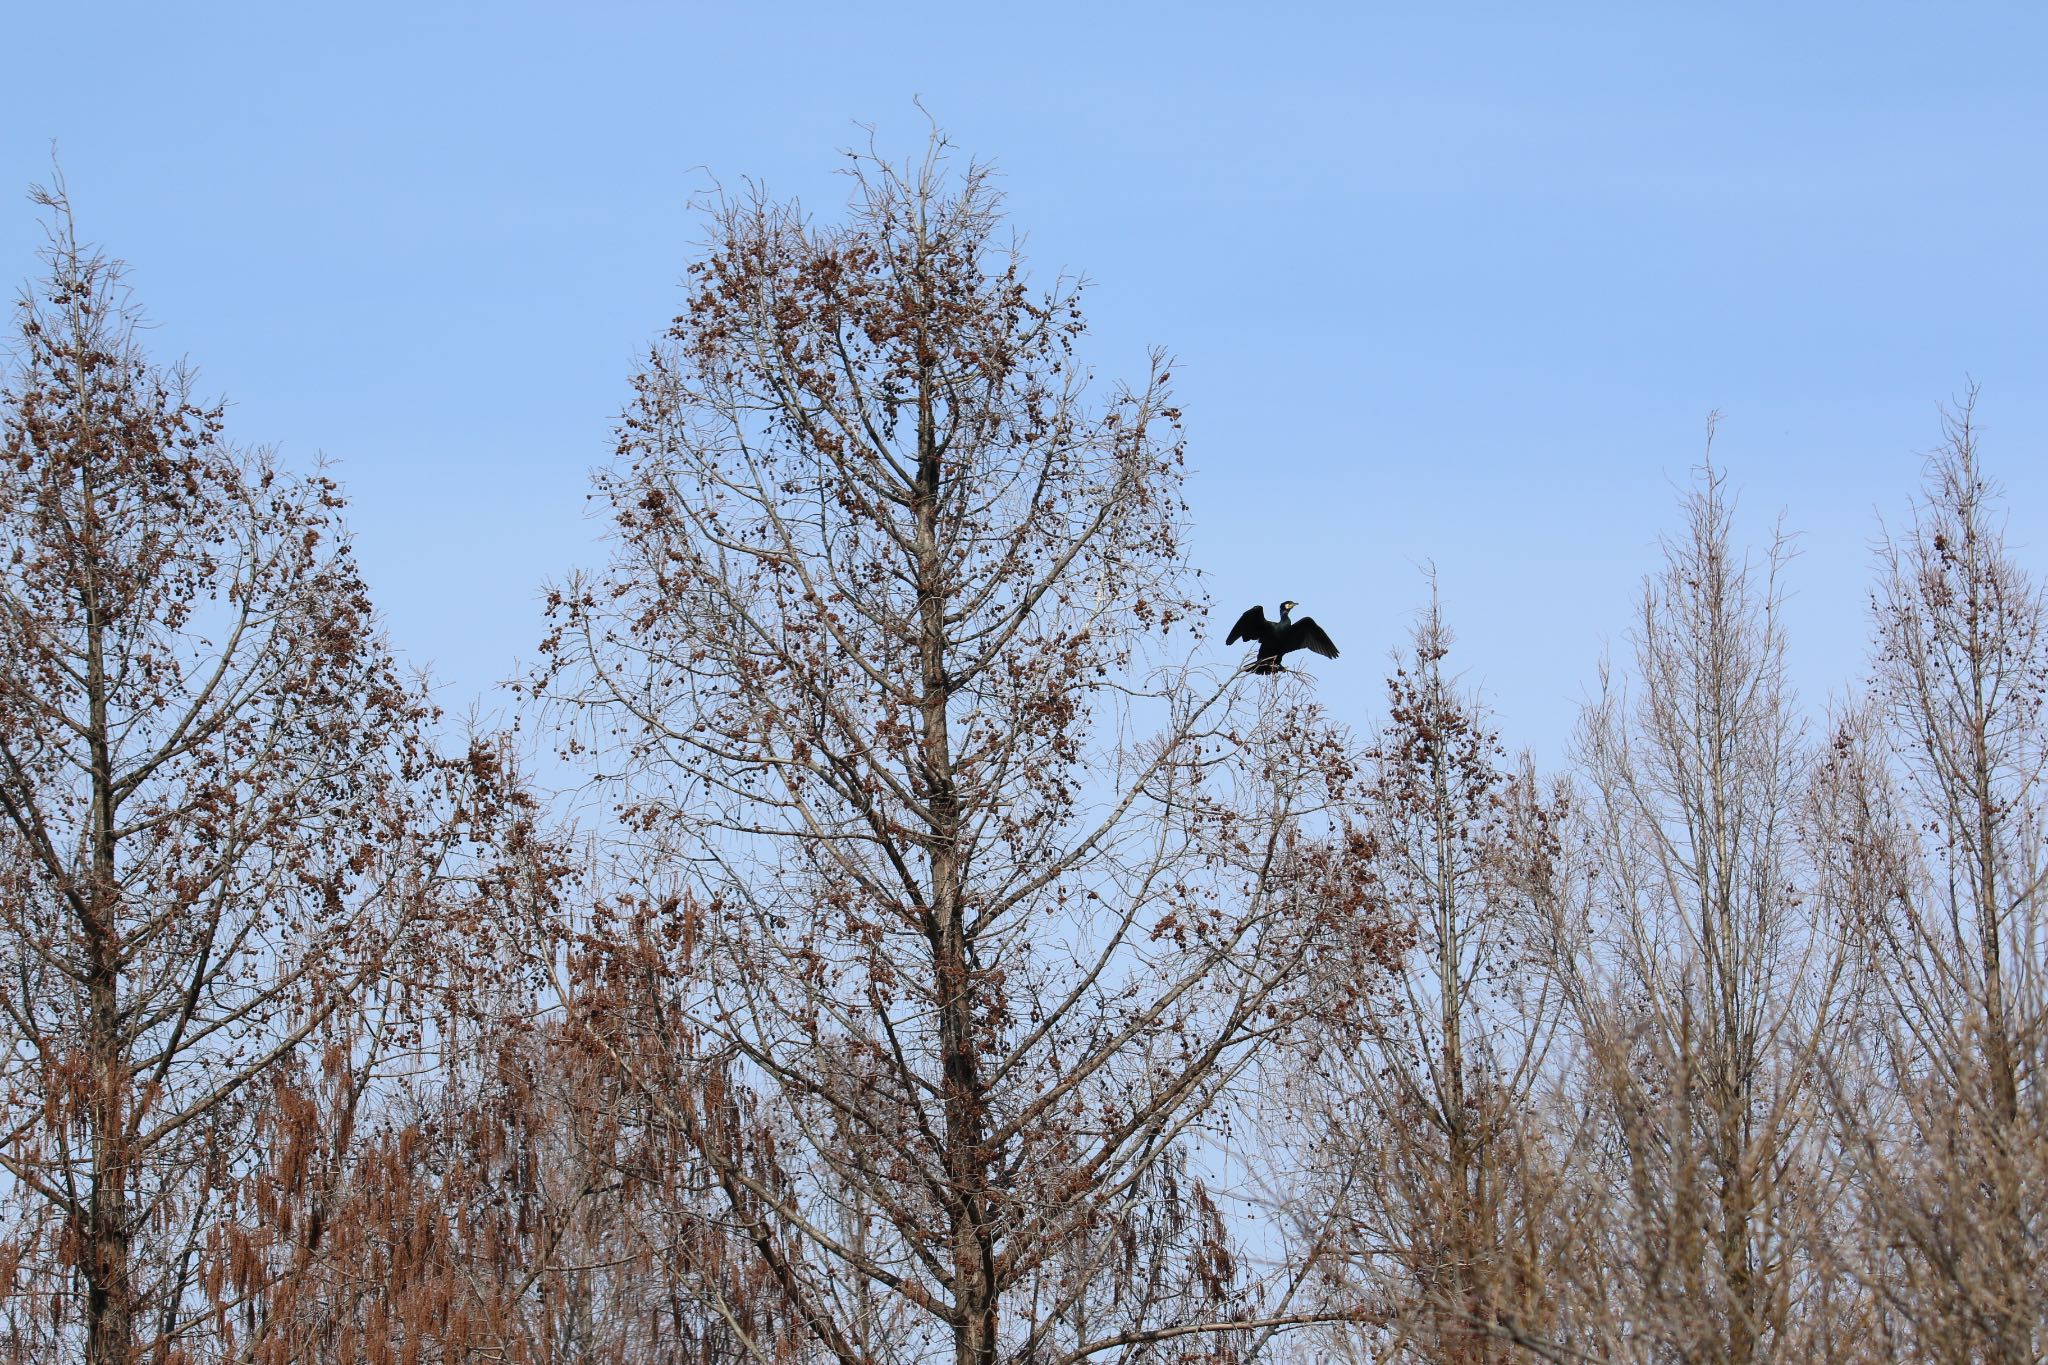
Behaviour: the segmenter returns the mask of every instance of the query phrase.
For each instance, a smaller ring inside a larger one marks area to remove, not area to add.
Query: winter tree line
[[[609,562],[547,588],[540,663],[517,682],[522,735],[460,732],[391,651],[351,554],[336,483],[236,442],[186,374],[145,354],[117,264],[79,242],[62,193],[41,193],[50,249],[19,305],[0,400],[0,1361],[358,1363],[774,1362],[2040,1361],[2048,1351],[2048,1124],[2043,1115],[2048,604],[2002,543],[2005,516],[1962,403],[1876,556],[1868,662],[1855,698],[1815,715],[1788,688],[1782,547],[1738,540],[1725,475],[1708,465],[1687,492],[1562,772],[1511,757],[1449,657],[1451,630],[1430,607],[1388,683],[1386,717],[1342,722],[1300,677],[1252,678],[1217,643],[1184,554],[1183,441],[1167,358],[1114,385],[1089,369],[1077,284],[1028,279],[987,174],[934,146],[906,163],[855,156],[844,218],[825,224],[758,194],[716,208],[674,321],[639,369],[596,493],[611,515]],[[539,790],[536,766],[575,774],[573,799]]]

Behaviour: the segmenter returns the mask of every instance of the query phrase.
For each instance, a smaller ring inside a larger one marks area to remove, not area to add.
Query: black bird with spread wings
[[[1283,671],[1282,658],[1286,653],[1305,648],[1326,658],[1338,658],[1339,651],[1329,637],[1312,618],[1305,617],[1298,621],[1291,620],[1290,613],[1297,603],[1286,600],[1280,604],[1280,617],[1276,623],[1265,618],[1263,605],[1256,605],[1243,613],[1226,637],[1226,646],[1242,640],[1258,642],[1259,649],[1256,659],[1248,665],[1249,671],[1262,674],[1275,674]]]

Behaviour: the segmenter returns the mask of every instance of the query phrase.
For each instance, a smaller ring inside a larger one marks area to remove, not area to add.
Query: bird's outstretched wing
[[[1264,642],[1271,630],[1261,605],[1256,605],[1244,612],[1230,630],[1225,641],[1226,646],[1242,640]]]
[[[1289,631],[1288,648],[1305,648],[1326,658],[1338,658],[1339,651],[1330,638],[1312,618],[1305,617],[1293,623]]]

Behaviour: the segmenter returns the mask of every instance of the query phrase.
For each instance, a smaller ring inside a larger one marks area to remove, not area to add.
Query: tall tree
[[[1801,1294],[1814,1281],[1808,1217],[1815,1203],[1816,1075],[1838,992],[1839,960],[1813,925],[1810,872],[1796,822],[1810,758],[1787,678],[1780,578],[1783,540],[1757,565],[1735,549],[1725,475],[1708,465],[1685,501],[1686,529],[1667,545],[1663,569],[1646,584],[1636,620],[1634,696],[1611,685],[1586,715],[1579,741],[1590,902],[1559,961],[1585,1053],[1588,1111],[1601,1122],[1616,1203],[1589,1222],[1597,1237],[1584,1258],[1587,1314],[1605,1321],[1599,1350],[1637,1359],[1761,1360],[1806,1353]]]
[[[224,1310],[247,1290],[253,1259],[238,1195],[276,1134],[278,1084],[330,1052],[330,1072],[358,1080],[391,1050],[411,1046],[450,931],[468,926],[476,905],[448,882],[506,809],[489,751],[444,763],[427,743],[431,709],[386,653],[339,520],[341,497],[327,478],[287,476],[269,457],[225,444],[220,409],[195,402],[186,373],[155,368],[141,351],[117,266],[77,243],[62,192],[40,194],[52,222],[46,279],[18,305],[18,342],[0,403],[0,1099],[0,1156],[10,1349],[43,1359],[74,1350],[92,1365],[191,1358],[200,1335],[231,1330]]]
[[[1264,1320],[1188,1149],[1250,1060],[1307,1002],[1299,965],[1350,906],[1333,894],[1349,846],[1318,837],[1317,815],[1349,774],[1344,745],[1310,713],[1282,706],[1240,735],[1236,698],[1272,699],[1274,686],[1235,676],[1205,685],[1161,647],[1194,611],[1179,553],[1181,441],[1163,357],[1142,385],[1091,396],[1077,287],[1030,285],[984,168],[953,175],[940,141],[905,167],[857,155],[849,220],[829,227],[756,194],[721,211],[679,317],[637,382],[615,467],[600,478],[618,530],[611,568],[556,592],[546,689],[619,785],[641,895],[670,918],[644,992],[661,1030],[617,1046],[617,1061],[696,1145],[760,1261],[831,1359],[1072,1362],[1149,1343],[1156,1359],[1243,1349]],[[669,1077],[694,1069],[730,1080],[672,1092]]]
[[[1369,994],[1324,1020],[1311,1055],[1328,1083],[1310,1090],[1338,1192],[1336,1249],[1357,1286],[1388,1310],[1373,1357],[1477,1362],[1509,1358],[1514,1341],[1546,1336],[1546,1288],[1537,1248],[1547,1233],[1548,1182],[1533,1116],[1558,1013],[1555,989],[1542,967],[1546,920],[1565,804],[1561,793],[1544,793],[1528,766],[1510,770],[1482,707],[1445,670],[1452,638],[1433,600],[1388,683],[1390,718],[1369,753],[1357,824],[1369,840],[1373,896],[1408,939],[1386,982],[1392,1000]]]
[[[1926,493],[1906,531],[1883,542],[1875,605],[1878,649],[1869,706],[1842,727],[1826,772],[1821,809],[1830,902],[1865,958],[1858,1066],[1841,1068],[1835,1087],[1844,1159],[1856,1183],[1867,1251],[1859,1268],[1881,1307],[1881,1330],[1900,1355],[1942,1361],[2037,1361],[2048,1346],[2048,1283],[2039,1249],[2048,1230],[2048,1115],[2041,1078],[2048,1061],[2048,915],[2044,785],[2048,780],[2048,600],[2006,549],[1998,494],[1979,463],[1972,395],[1945,421],[1945,444],[1929,461]]]

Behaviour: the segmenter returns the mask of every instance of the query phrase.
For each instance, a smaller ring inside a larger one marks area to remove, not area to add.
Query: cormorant
[[[1265,617],[1262,605],[1256,605],[1243,613],[1226,637],[1226,646],[1242,640],[1259,642],[1257,658],[1248,667],[1253,673],[1272,674],[1283,671],[1282,658],[1286,653],[1304,648],[1328,658],[1338,658],[1339,650],[1313,618],[1305,617],[1298,621],[1291,621],[1290,614],[1297,602],[1282,601],[1278,623],[1270,621]]]

